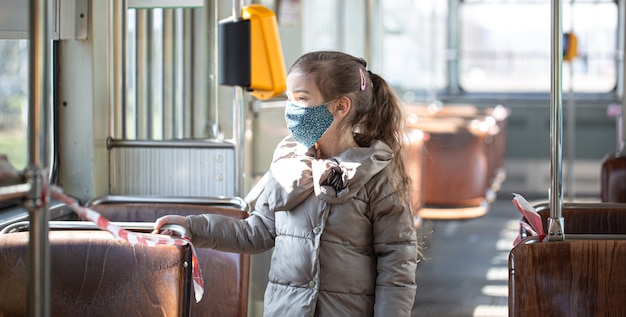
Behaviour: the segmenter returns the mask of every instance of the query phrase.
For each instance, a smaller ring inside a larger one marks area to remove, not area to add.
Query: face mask
[[[330,126],[334,119],[332,113],[327,109],[326,104],[312,107],[302,107],[288,101],[286,108],[285,114],[287,126],[291,132],[295,140],[309,148],[317,142]]]

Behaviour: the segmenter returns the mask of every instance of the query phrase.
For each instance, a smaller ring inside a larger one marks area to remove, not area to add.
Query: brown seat
[[[603,159],[601,170],[601,200],[604,202],[615,202],[626,203],[626,152],[614,152],[612,153],[608,153]]]
[[[602,240],[597,238],[593,240],[572,240],[526,244],[522,242],[511,250],[509,262],[510,275],[509,280],[509,316],[624,316],[626,312],[623,302],[623,297],[626,291],[626,273],[622,268],[626,266],[626,240]],[[620,235],[626,234],[626,204],[614,203],[564,203],[562,209],[565,237],[571,234],[599,235],[603,234]],[[550,208],[548,203],[535,205],[535,210],[540,214],[545,233],[547,231]]]
[[[502,107],[480,109],[471,105],[444,106],[433,110],[426,105],[414,104],[406,104],[407,118],[407,127],[415,129],[420,129],[429,135],[425,143],[424,170],[424,189],[423,198],[424,206],[438,208],[454,208],[475,207],[493,199],[503,180],[502,170],[504,159],[506,119],[509,113]]]
[[[132,245],[126,242],[114,238],[111,233],[103,231],[77,230],[49,231],[50,255],[50,316],[185,316],[191,296],[191,288],[189,266],[184,263],[190,261],[189,247]],[[0,235],[0,316],[27,316],[27,259],[29,232],[17,232]]]
[[[428,133],[429,137],[425,143],[423,201],[425,206],[459,207],[478,206],[485,200],[487,190],[490,185],[488,146],[485,140],[487,135],[472,132],[464,126],[465,121],[457,119],[429,119],[413,126]]]
[[[508,123],[510,114],[510,110],[501,106],[495,106],[497,107],[486,109],[487,115],[493,116],[496,120],[498,127],[498,132],[493,137],[491,149],[492,165],[491,171],[492,170],[494,180],[497,184],[495,185],[498,186],[504,181],[506,175],[504,170],[506,153],[506,143]],[[499,190],[499,187],[496,189]]]
[[[498,191],[501,184],[504,180],[505,175],[503,167],[504,167],[506,144],[506,132],[510,110],[500,105],[493,107],[479,108],[473,105],[467,104],[446,104],[434,109],[425,104],[410,103],[405,105],[409,116],[409,122],[414,121],[419,124],[419,121],[429,120],[434,118],[439,119],[452,119],[456,120],[461,119],[467,122],[473,120],[495,122],[495,124],[486,135],[485,142],[487,143],[489,180],[494,188],[493,191]]]
[[[205,285],[204,295],[202,300],[198,303],[192,301],[190,310],[191,316],[240,317],[247,316],[249,270],[250,270],[250,256],[246,255],[219,251],[202,248],[196,248],[197,257],[200,264]],[[172,214],[185,215],[210,214],[219,214],[239,219],[247,218],[247,212],[239,208],[205,204],[189,203],[180,203],[158,202],[158,196],[151,202],[109,202],[105,199],[96,199],[88,207],[98,212],[103,216],[111,221],[134,221],[151,222],[164,215]],[[119,201],[121,196],[115,196],[116,201]]]
[[[564,230],[566,234],[626,234],[626,204],[618,203],[564,203],[562,209],[562,213],[564,220]],[[535,205],[536,211],[541,215],[544,232],[547,232],[548,224],[548,219],[550,215],[550,208],[548,203]]]
[[[626,240],[566,240],[566,241],[525,244],[521,243],[511,250],[509,261],[509,316],[626,316],[626,307],[624,303],[624,294],[626,294],[626,271],[622,268],[626,267]]]
[[[414,214],[418,214],[423,204],[423,171],[424,163],[423,165],[424,153],[424,133],[420,130],[407,130],[408,139],[404,145],[404,159],[405,167],[411,179],[411,190],[410,194],[412,205],[412,210]]]

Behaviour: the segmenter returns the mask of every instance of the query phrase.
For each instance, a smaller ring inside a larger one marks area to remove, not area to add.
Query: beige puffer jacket
[[[255,209],[247,219],[241,221],[214,215],[190,216],[192,238],[196,247],[208,247],[231,252],[258,253],[274,248],[265,299],[264,316],[410,316],[416,291],[415,272],[417,261],[417,244],[410,211],[401,201],[388,180],[392,155],[389,147],[380,141],[375,141],[368,147],[353,148],[329,160],[316,160],[313,153],[288,137],[277,147],[270,170],[272,177],[257,202]]]

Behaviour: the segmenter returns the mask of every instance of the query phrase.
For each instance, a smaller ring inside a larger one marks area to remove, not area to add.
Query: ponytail
[[[390,147],[394,155],[394,170],[401,178],[396,186],[405,199],[409,199],[409,194],[411,186],[411,179],[407,173],[405,165],[403,149],[405,140],[407,140],[404,112],[402,105],[396,96],[391,87],[383,78],[369,71],[373,91],[372,100],[372,105],[369,114],[365,115],[359,125],[359,132],[371,140],[372,139],[381,140]]]

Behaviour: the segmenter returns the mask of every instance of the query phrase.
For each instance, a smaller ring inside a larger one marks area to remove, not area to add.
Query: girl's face
[[[293,136],[298,142],[308,147],[315,145],[318,141],[322,141],[323,137],[334,134],[332,127],[336,125],[335,118],[330,109],[336,107],[335,103],[329,106],[328,101],[324,100],[321,93],[310,77],[301,72],[293,72],[287,76],[286,86],[286,93],[289,101],[285,109],[285,116],[287,125]]]
[[[288,74],[286,81],[286,94],[289,100],[299,106],[304,107],[309,107],[318,106],[326,102],[322,97],[321,93],[309,75],[296,71]]]

